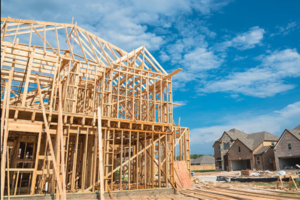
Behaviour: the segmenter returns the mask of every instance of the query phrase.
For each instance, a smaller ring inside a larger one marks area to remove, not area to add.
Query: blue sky
[[[179,1],[169,0],[136,1],[132,0],[122,1],[93,1],[89,0],[83,1],[75,0],[71,1],[57,0],[46,1],[34,0],[21,1],[11,0],[1,0],[1,17],[6,17],[67,23],[71,23],[73,17],[77,25],[130,52],[144,44],[168,72],[180,67],[184,70],[174,77],[173,91],[174,101],[182,105],[174,109],[174,122],[181,116],[181,125],[190,127],[191,143],[191,153],[213,154],[212,144],[226,130],[236,128],[249,133],[261,131],[268,131],[279,136],[285,128],[295,128],[300,122],[300,1],[294,0],[281,1],[277,0],[246,0],[240,1],[222,0],[183,0]]]

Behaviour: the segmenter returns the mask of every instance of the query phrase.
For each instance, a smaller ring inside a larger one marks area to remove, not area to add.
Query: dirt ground
[[[225,171],[216,171],[212,172],[194,173],[194,179],[191,180],[194,182],[194,185],[211,186],[217,186],[234,188],[245,189],[264,189],[277,190],[277,182],[271,182],[267,183],[259,182],[251,182],[247,183],[237,182],[217,182],[216,179],[217,176],[222,176],[230,178],[236,177],[239,178],[248,178],[269,177],[276,177],[278,172],[279,171],[250,171],[254,174],[251,176],[243,176],[241,175],[241,171],[233,171],[229,172]],[[296,173],[300,171],[298,170],[284,170],[286,173],[286,175],[296,175]],[[278,189],[285,190],[286,190],[288,186],[288,182],[283,182],[283,188],[280,184]],[[299,180],[295,182],[300,190],[300,182]],[[292,190],[296,190],[293,184],[292,184],[291,188]],[[197,179],[197,181],[193,181],[195,179]]]
[[[194,172],[194,176],[204,176],[208,175],[219,176],[231,177],[235,176],[239,176],[241,175],[241,171],[214,171],[212,172]],[[260,177],[271,177],[275,176],[278,172],[279,171],[270,171],[266,170],[268,171],[252,171],[250,172],[256,173],[260,173]],[[285,171],[287,175],[295,175],[298,170],[282,170]]]
[[[231,189],[237,189],[247,191],[267,192],[271,194],[286,195],[284,194],[293,195],[300,198],[300,191],[296,191],[295,187],[292,184],[291,190],[288,190],[288,182],[284,182],[283,188],[281,185],[277,190],[277,183],[275,182],[268,183],[256,182],[247,183],[235,182],[216,182],[216,176],[223,176],[232,178],[233,177],[242,177],[240,171],[233,171],[229,172],[225,171],[216,171],[212,172],[204,172],[200,173],[198,172],[194,173],[194,177],[191,179],[193,187],[192,190],[197,189],[202,189],[214,187],[219,188],[219,187]],[[189,197],[180,193],[180,192],[184,190],[178,189],[178,194],[166,195],[140,196],[124,197],[121,198],[125,200],[130,199],[135,200],[139,199],[156,200],[192,200],[200,198]],[[277,175],[278,171],[265,172],[253,171],[255,173],[259,173],[260,175],[254,177],[271,177]],[[295,175],[298,170],[285,170],[287,175]],[[298,186],[300,189],[300,183],[297,182]]]

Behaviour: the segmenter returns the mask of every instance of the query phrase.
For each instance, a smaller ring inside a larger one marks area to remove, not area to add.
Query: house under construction
[[[139,190],[161,188],[175,188],[174,162],[177,160],[186,161],[187,169],[190,170],[189,129],[174,124],[173,116],[172,76],[181,71],[180,68],[168,74],[143,45],[129,53],[83,29],[74,24],[66,24],[6,18],[1,18],[1,200],[5,196],[44,194],[45,191],[56,194],[58,198],[65,199],[67,193],[80,193],[100,191],[101,196],[105,190],[110,193],[116,190]]]

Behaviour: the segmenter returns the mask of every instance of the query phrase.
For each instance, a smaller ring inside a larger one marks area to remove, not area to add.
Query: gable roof
[[[255,155],[259,155],[263,153],[269,148],[271,147],[269,146],[262,146],[255,154]]]
[[[225,133],[226,133],[234,140],[239,139],[237,138],[242,138],[247,137],[247,134],[244,132],[234,128],[232,129],[228,130],[230,131],[225,131]]]
[[[214,146],[217,142],[221,142],[222,137],[226,134],[233,140],[237,140],[235,139],[245,137],[248,135],[246,133],[237,129],[233,128],[233,129],[228,130],[230,131],[224,131],[221,137],[217,140],[215,142],[213,145],[214,148]]]
[[[264,141],[278,141],[279,137],[275,135],[265,131],[254,133],[248,134],[244,132],[237,129],[230,129],[229,131],[225,131],[221,138],[217,141],[221,141],[221,139],[225,133],[229,135],[229,138],[230,136],[232,140],[240,140],[245,146],[251,150],[254,150],[260,144]]]
[[[300,125],[299,125],[293,129],[286,129],[286,130],[296,137],[299,141],[300,139]]]
[[[278,144],[279,145],[281,138],[286,134],[284,133],[288,132],[298,139],[299,141],[300,139],[300,123],[298,126],[293,129],[285,129],[280,137],[280,138],[274,148],[275,149],[277,149]]]
[[[204,155],[196,159],[191,159],[191,164],[215,164],[215,158],[212,156],[208,155]]]
[[[247,139],[250,144],[249,145],[251,150],[253,150],[260,144],[264,141],[278,141],[279,137],[268,132],[264,131],[263,132],[259,132],[250,134],[248,135]]]

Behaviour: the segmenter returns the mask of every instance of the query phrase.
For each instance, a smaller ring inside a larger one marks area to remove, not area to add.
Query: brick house
[[[191,170],[215,170],[215,158],[213,156],[209,155],[204,155],[196,159],[191,159]]]
[[[283,169],[287,169],[296,168],[295,164],[300,164],[300,126],[299,124],[296,128],[292,129],[285,129],[280,138],[278,142],[274,148],[275,159],[276,167],[277,170]]]
[[[238,138],[245,137],[248,135],[247,134],[243,132],[236,129],[231,129],[228,131],[224,131],[223,135],[215,142],[213,146],[214,150],[215,162],[216,170],[229,170],[228,165],[228,157],[227,153],[236,140]]]
[[[278,141],[279,137],[270,133],[266,132],[261,132],[249,134],[243,132],[236,129],[232,129],[224,132],[220,139],[217,140],[213,145],[215,153],[216,166],[216,170],[239,170],[248,169],[267,170],[271,170],[275,169],[274,164],[274,153],[273,148],[277,141]]]

